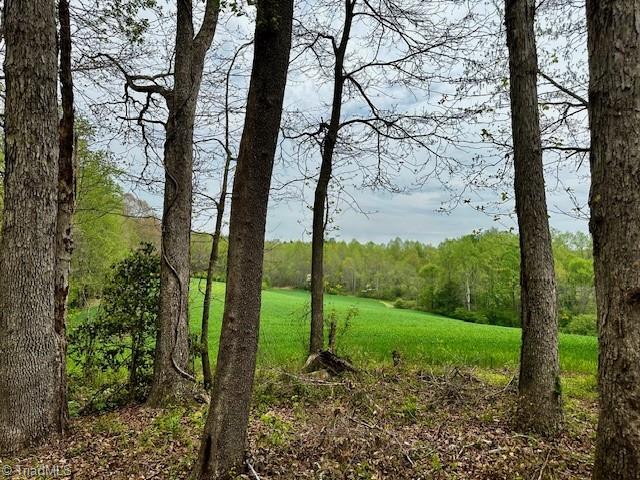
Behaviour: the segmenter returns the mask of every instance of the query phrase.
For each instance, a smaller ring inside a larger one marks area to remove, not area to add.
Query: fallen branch
[[[542,480],[543,473],[548,463],[549,458],[551,451],[551,449],[549,449],[544,462],[541,468],[538,476],[538,480]]]

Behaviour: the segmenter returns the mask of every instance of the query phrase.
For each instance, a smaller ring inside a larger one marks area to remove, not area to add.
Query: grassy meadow
[[[391,363],[391,352],[398,351],[406,362],[426,365],[454,365],[475,366],[492,369],[517,367],[521,334],[520,329],[468,323],[418,311],[395,309],[381,301],[347,296],[326,295],[325,316],[335,311],[341,326],[348,311],[354,307],[358,312],[346,329],[340,329],[337,343],[338,353],[348,357],[358,364]],[[258,363],[264,366],[298,366],[305,358],[305,347],[309,333],[308,324],[309,294],[305,291],[280,289],[263,290],[259,354]],[[597,364],[597,341],[594,337],[560,334],[561,366],[564,374],[595,375]],[[217,350],[224,295],[224,283],[214,285],[211,320],[210,345],[214,361]],[[191,287],[191,322],[194,332],[198,329],[202,312],[204,280],[193,280]]]

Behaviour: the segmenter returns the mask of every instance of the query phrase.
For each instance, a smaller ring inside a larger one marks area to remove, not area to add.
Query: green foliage
[[[597,319],[595,314],[580,314],[571,318],[564,329],[565,332],[581,335],[588,335],[597,336]]]
[[[93,11],[93,18],[89,26],[98,34],[106,38],[110,35],[118,35],[124,37],[129,44],[139,44],[143,43],[145,34],[148,30],[150,25],[149,20],[145,15],[145,10],[156,9],[158,5],[156,0],[107,0],[100,4],[100,8]]]
[[[266,446],[275,447],[284,445],[291,438],[292,425],[287,421],[283,419],[273,412],[268,412],[259,417],[265,429],[260,430],[258,438],[258,443]]]
[[[329,349],[335,353],[338,342],[338,340],[344,337],[350,328],[353,321],[359,316],[359,311],[357,307],[353,306],[342,312],[333,307],[325,314],[325,327],[328,327],[329,331]]]
[[[406,300],[402,298],[397,298],[393,304],[394,308],[403,309],[415,309],[417,306],[417,302],[412,300]]]
[[[373,299],[327,295],[325,299],[325,312],[335,309],[338,315],[343,316],[354,307],[358,309],[358,316],[351,321],[348,332],[339,342],[340,355],[349,357],[355,365],[373,365],[392,362],[392,351],[399,351],[405,365],[464,365],[491,368],[518,367],[521,331],[515,328],[469,323],[419,311],[394,309],[381,301]],[[258,362],[263,367],[290,367],[298,370],[306,356],[309,331],[308,317],[302,317],[301,312],[308,310],[309,293],[303,290],[271,289],[263,292]],[[560,334],[560,355],[562,371],[567,372],[595,374],[597,365],[597,341],[594,337]],[[209,338],[211,358],[216,358],[224,303],[213,301],[211,308],[211,328]],[[198,291],[196,279],[191,287],[191,318],[201,318],[203,294]],[[214,298],[223,299],[225,285],[217,282],[214,286]],[[191,328],[196,333],[199,328],[198,322],[192,322]]]
[[[410,395],[405,398],[401,406],[401,413],[404,419],[411,423],[415,423],[417,419],[418,411],[418,405],[416,397]]]
[[[113,267],[105,289],[101,309],[97,315],[87,317],[71,330],[69,352],[76,365],[83,369],[86,381],[95,382],[97,373],[112,373],[109,378],[116,383],[121,382],[122,371],[127,374],[127,400],[131,401],[144,399],[150,384],[155,343],[159,290],[160,260],[152,244],[142,244],[139,248]],[[110,400],[115,403],[122,401],[122,396]]]
[[[428,258],[428,253],[434,249],[418,242],[396,239],[383,245],[370,242],[362,244],[356,241],[345,242],[328,239],[325,244],[325,292],[331,294],[345,294],[393,301],[399,297],[414,301],[420,293],[421,281],[418,272]],[[311,258],[311,244],[300,241],[283,242],[279,241],[270,241],[266,243],[264,272],[271,286],[305,289],[309,287]]]
[[[328,241],[325,245],[325,293],[381,299],[393,302],[396,308],[416,308],[472,322],[506,326],[519,326],[519,299],[520,257],[518,236],[509,232],[490,230],[444,241],[436,247],[397,239],[386,244]],[[553,232],[553,244],[557,281],[559,310],[567,312],[568,317],[595,312],[595,308],[590,238],[586,234]],[[309,288],[311,245],[300,241],[290,242],[272,241],[267,243],[265,255],[265,276],[270,286],[303,289]],[[563,328],[568,324],[568,320],[560,323]],[[223,272],[225,267],[220,264],[219,271]]]
[[[487,317],[484,313],[477,311],[467,310],[458,306],[452,313],[452,317],[458,319],[465,321],[475,323],[486,324],[490,323]]]
[[[129,247],[128,239],[130,232],[123,216],[124,202],[122,190],[116,180],[118,172],[111,164],[108,155],[100,151],[93,151],[88,148],[88,140],[90,133],[84,132],[77,144],[76,156],[78,164],[77,189],[77,204],[73,222],[74,250],[70,282],[71,288],[69,301],[71,306],[82,307],[91,299],[99,296],[112,263],[124,257]]]

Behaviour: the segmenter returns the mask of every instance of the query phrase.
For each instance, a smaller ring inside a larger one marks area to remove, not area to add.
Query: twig
[[[551,448],[549,449],[544,462],[541,468],[538,476],[538,480],[541,480],[542,478],[543,473],[548,463],[549,457],[551,452]]]
[[[249,470],[256,480],[261,480],[260,477],[256,471],[253,467],[249,460],[247,460],[249,459],[245,460],[246,464],[249,469]]]
[[[474,447],[478,445],[480,443],[478,442],[474,442],[466,445],[463,445],[459,451],[456,458],[459,459],[464,451],[465,450],[468,448]]]

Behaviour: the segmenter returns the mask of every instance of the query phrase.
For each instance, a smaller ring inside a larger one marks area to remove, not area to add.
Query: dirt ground
[[[592,465],[597,405],[592,396],[565,398],[565,423],[563,431],[553,438],[546,439],[517,432],[512,422],[515,399],[512,372],[489,372],[450,368],[437,371],[387,368],[338,379],[302,376],[274,370],[261,371],[258,375],[250,431],[249,462],[254,470],[240,477],[250,479],[500,479],[587,479]],[[186,479],[196,456],[206,413],[206,404],[162,410],[133,407],[113,412],[73,419],[67,438],[53,445],[32,450],[0,462],[0,477],[12,478],[135,479]]]

